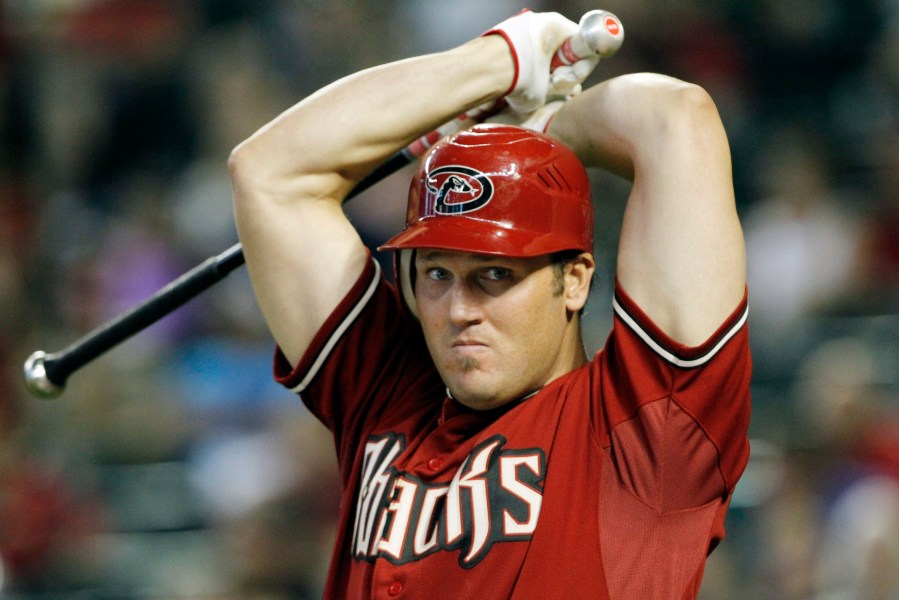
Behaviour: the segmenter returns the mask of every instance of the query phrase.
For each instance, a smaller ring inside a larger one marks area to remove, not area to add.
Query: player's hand
[[[597,55],[585,58],[569,66],[561,66],[550,72],[550,66],[554,54],[566,39],[578,33],[579,25],[555,12],[536,13],[525,10],[490,29],[484,35],[498,34],[503,36],[509,45],[515,62],[516,70],[512,86],[504,98],[514,111],[524,114],[530,114],[539,108],[550,98],[566,97],[575,92],[590,73],[598,61]]]

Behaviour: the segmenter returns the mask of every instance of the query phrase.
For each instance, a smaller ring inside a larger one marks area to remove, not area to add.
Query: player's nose
[[[479,296],[478,291],[470,284],[461,278],[454,283],[449,294],[449,318],[452,323],[459,327],[467,326],[482,321],[484,313],[483,312],[482,300]]]

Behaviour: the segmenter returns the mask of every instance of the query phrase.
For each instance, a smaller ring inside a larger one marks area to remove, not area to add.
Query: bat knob
[[[620,48],[624,39],[624,29],[620,20],[610,12],[602,10],[593,10],[584,14],[579,23],[580,29],[585,42],[590,49],[601,57],[606,58],[613,56]]]
[[[27,359],[24,365],[24,376],[26,388],[33,396],[44,399],[53,399],[59,397],[63,392],[65,388],[52,382],[48,376],[45,362],[47,358],[47,354],[42,351],[36,351]]]

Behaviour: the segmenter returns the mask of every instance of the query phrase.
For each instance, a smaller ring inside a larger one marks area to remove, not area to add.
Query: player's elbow
[[[691,135],[702,134],[723,135],[724,131],[716,104],[710,94],[701,86],[684,82],[676,91],[673,100],[672,118],[683,125]]]
[[[296,160],[287,153],[274,149],[251,138],[231,150],[227,165],[232,184],[234,205],[246,212],[273,209],[279,210],[302,203],[324,200],[330,202],[340,202],[349,191],[351,182],[339,173],[321,169],[317,170],[313,165]]]
[[[730,154],[725,130],[714,101],[708,92],[701,86],[663,75],[643,74],[635,79],[642,108],[638,132],[634,137],[635,163],[645,170],[674,170],[685,175],[690,174],[703,179],[720,171],[730,171]]]
[[[295,200],[301,196],[298,192],[298,182],[303,180],[299,171],[284,162],[284,157],[279,156],[263,143],[255,138],[250,138],[233,149],[229,155],[227,165],[234,193],[234,203],[250,204],[254,205],[261,202],[277,204]]]
[[[662,80],[658,84],[658,100],[667,108],[667,112],[674,114],[686,112],[691,113],[698,111],[712,111],[717,112],[712,97],[702,86],[675,78],[659,76]]]
[[[274,180],[274,175],[271,171],[272,165],[266,159],[257,144],[252,138],[243,142],[234,148],[229,155],[227,165],[232,184],[235,189],[244,192],[260,189],[265,184]],[[246,194],[239,194],[239,196],[246,196]]]
[[[701,86],[673,78],[659,76],[650,111],[651,117],[648,122],[653,129],[649,132],[650,136],[679,145],[690,147],[703,140],[713,140],[720,142],[725,141],[725,134],[715,102],[709,93]]]

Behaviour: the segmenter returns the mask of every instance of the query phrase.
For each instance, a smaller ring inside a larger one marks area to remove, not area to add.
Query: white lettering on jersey
[[[536,529],[541,507],[546,464],[545,454],[541,449],[505,450],[506,438],[495,436],[475,447],[449,482],[435,483],[425,481],[411,473],[398,471],[392,464],[406,446],[401,436],[388,435],[370,439],[365,448],[353,539],[353,553],[358,560],[373,560],[379,556],[397,564],[411,562],[437,551],[459,550],[459,564],[471,568],[483,559],[495,543],[530,539]]]
[[[467,489],[470,502],[469,532],[471,536],[471,544],[468,552],[463,561],[468,562],[482,549],[487,540],[490,523],[488,491],[487,481],[483,477],[487,472],[490,456],[501,441],[497,440],[481,448],[471,455],[457,472],[451,483],[447,498],[447,544],[455,544],[463,534],[462,495],[463,489]]]
[[[379,536],[383,526],[383,517],[379,522],[378,531],[374,532],[373,527],[383,502],[390,494],[385,494],[392,483],[392,463],[405,447],[402,437],[390,435],[379,439],[369,441],[365,447],[360,491],[357,507],[353,538],[353,552],[355,557],[364,557],[370,555],[375,546],[373,542]]]
[[[412,511],[412,507],[416,492],[416,483],[400,477],[395,480],[393,499],[388,506],[385,516],[390,513],[392,518],[390,529],[386,537],[380,540],[377,547],[378,551],[388,554],[397,559],[402,559],[402,551],[407,534]]]
[[[518,466],[526,466],[534,475],[543,477],[542,466],[538,456],[533,454],[524,456],[501,456],[500,461],[500,469],[501,483],[504,489],[521,499],[529,507],[527,519],[523,522],[518,521],[507,509],[503,511],[503,524],[504,532],[507,536],[532,535],[536,529],[537,521],[542,503],[542,496],[541,491],[521,482],[518,478]]]
[[[443,487],[430,487],[425,490],[421,510],[415,532],[413,550],[415,555],[422,556],[428,553],[438,545],[438,528],[435,513],[437,505],[448,492],[449,486]]]

